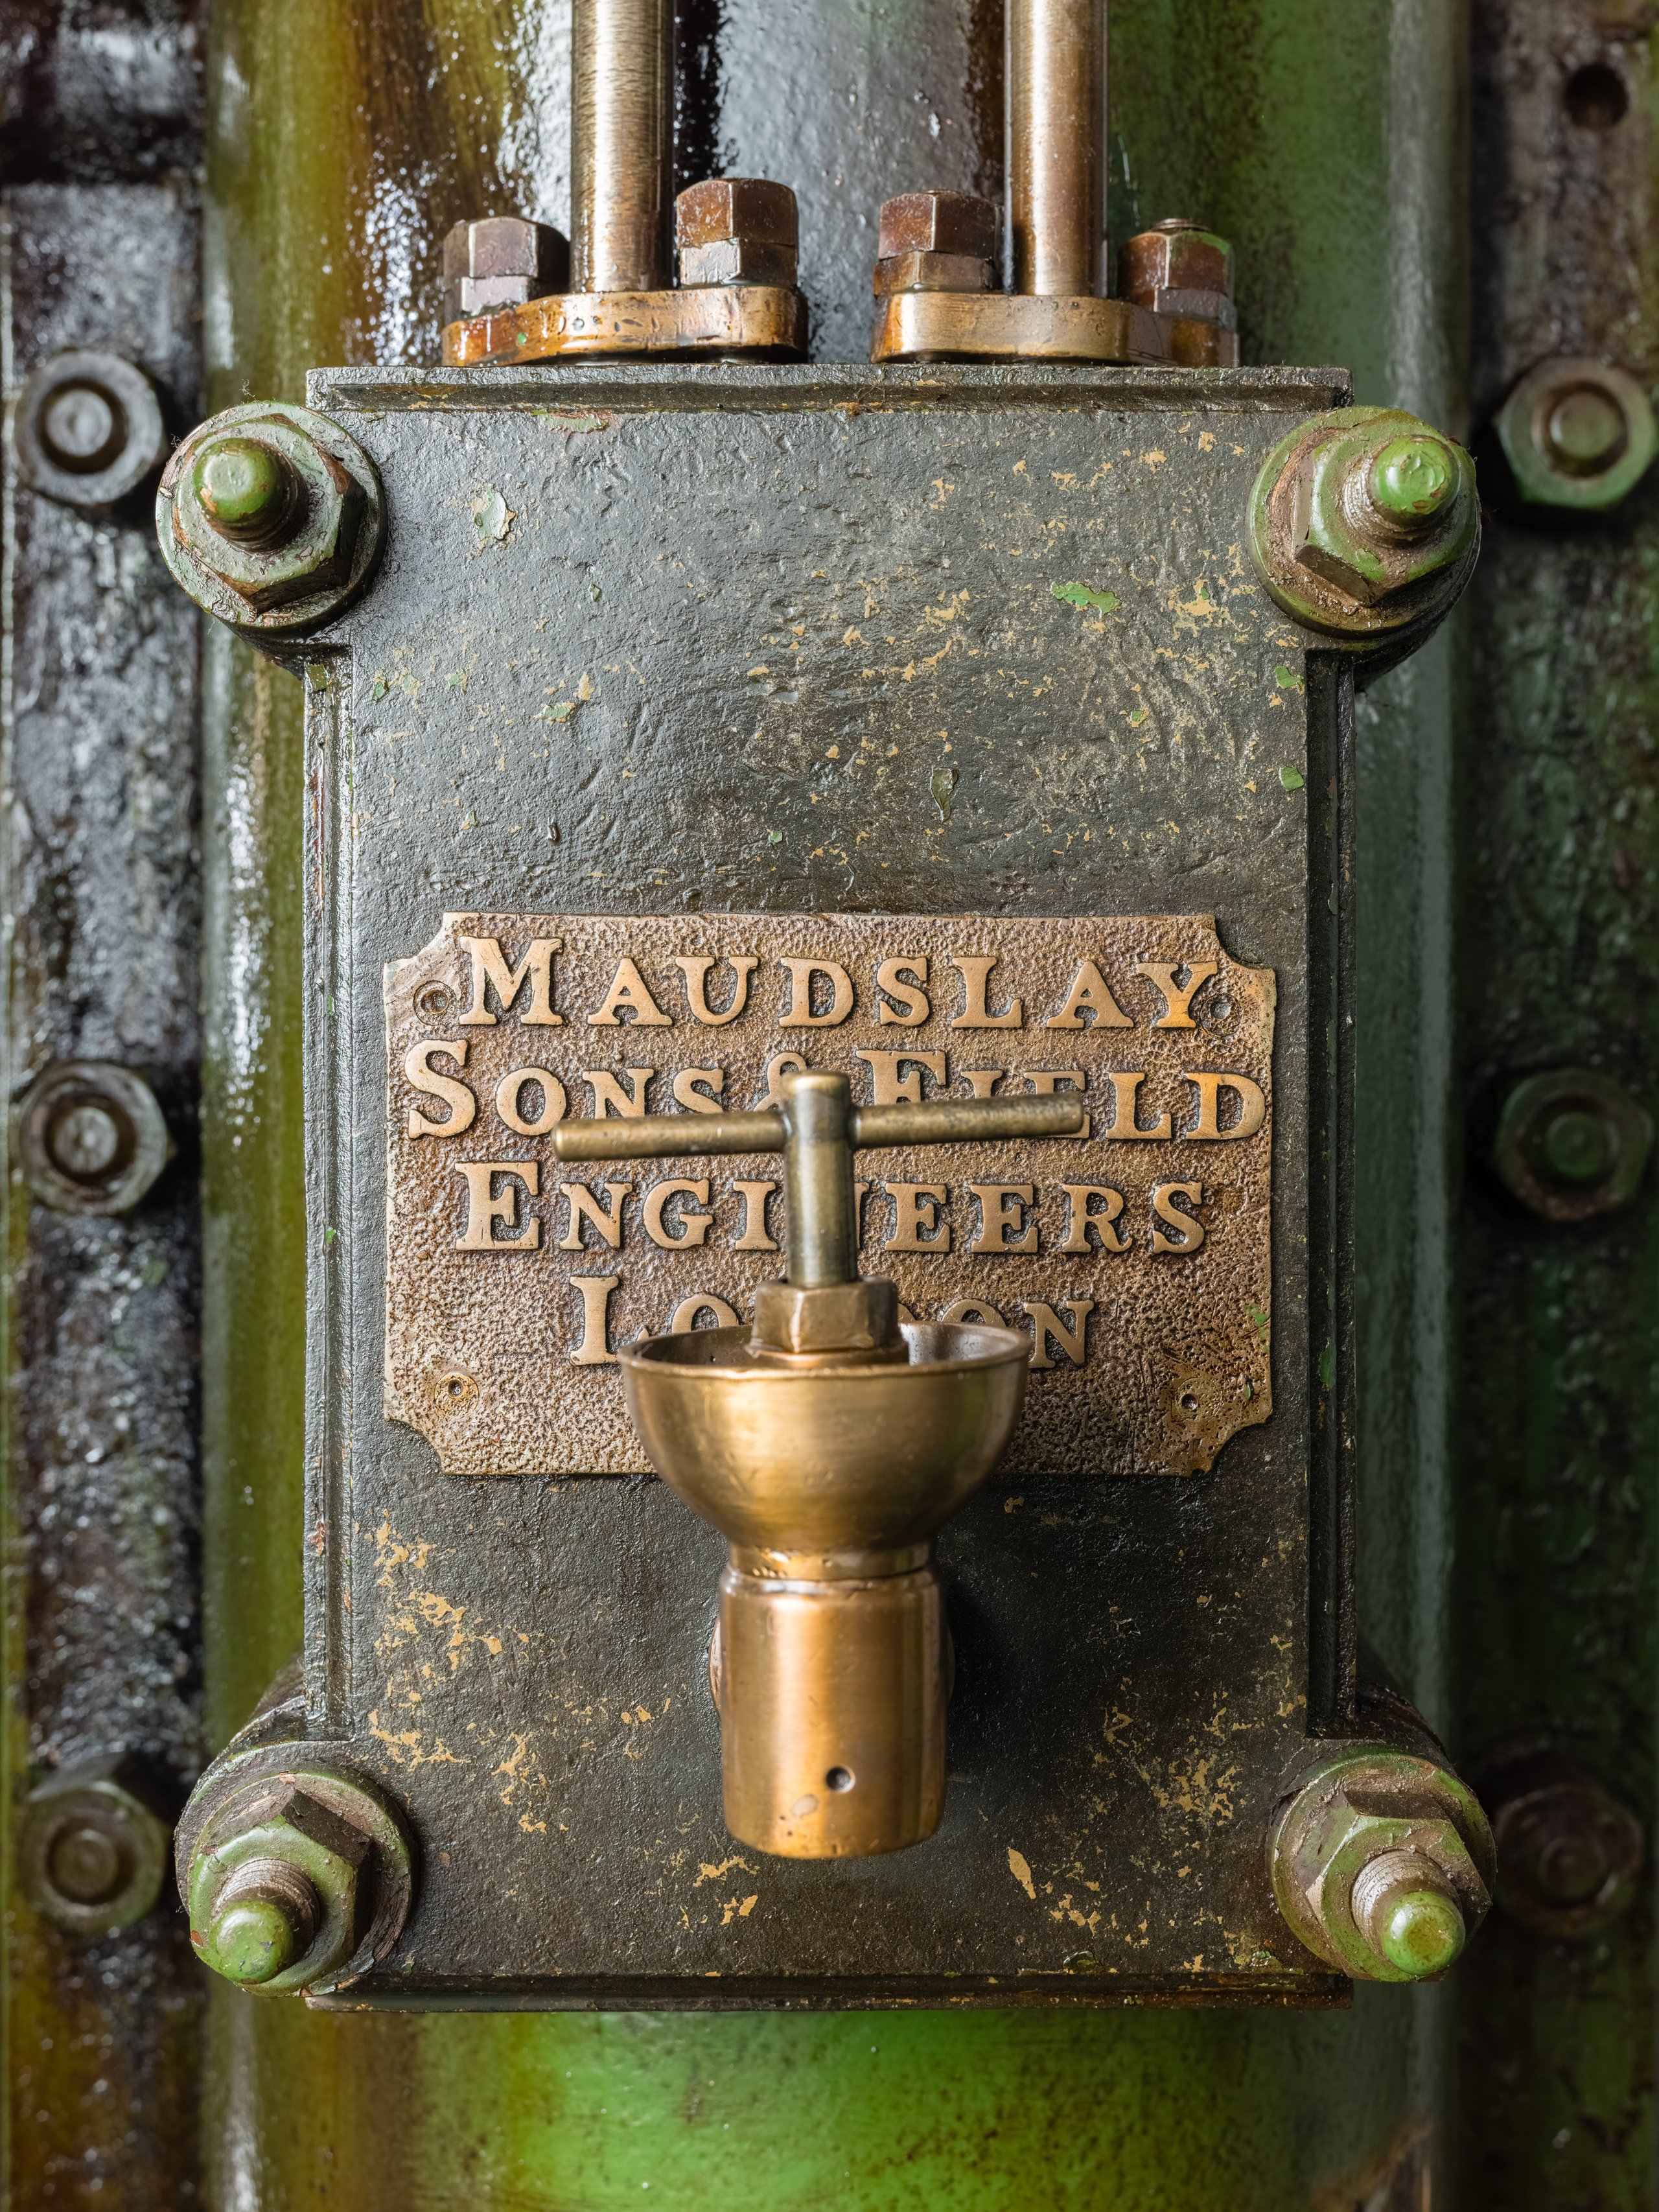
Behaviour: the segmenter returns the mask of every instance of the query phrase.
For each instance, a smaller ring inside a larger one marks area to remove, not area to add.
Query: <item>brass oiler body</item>
[[[774,1855],[802,1858],[860,1856],[901,1849],[931,1836],[943,1814],[948,1665],[942,1592],[931,1542],[935,1531],[989,1473],[1010,1437],[1023,1401],[1030,1346],[1016,1331],[969,1326],[908,1327],[865,1352],[781,1353],[762,1347],[741,1328],[651,1339],[621,1354],[627,1401],[651,1459],[665,1479],[728,1540],[731,1559],[721,1577],[717,1659],[726,1823],[737,1840]]]
[[[787,1278],[758,1288],[752,1329],[695,1330],[645,1340],[619,1353],[628,1407],[656,1470],[728,1540],[716,1650],[726,1822],[737,1840],[775,1855],[805,1859],[870,1856],[921,1842],[938,1827],[944,1805],[947,1646],[933,1535],[995,1465],[1022,1407],[1030,1344],[1018,1331],[963,1324],[899,1325],[896,1285],[860,1276],[853,1158],[855,1147],[1083,1134],[1087,1117],[1076,1098],[1051,1094],[856,1108],[846,1074],[803,1070],[781,1078],[778,1108],[753,1113],[652,1116],[561,1124],[552,1140],[562,1162],[774,1151],[784,1154]]]

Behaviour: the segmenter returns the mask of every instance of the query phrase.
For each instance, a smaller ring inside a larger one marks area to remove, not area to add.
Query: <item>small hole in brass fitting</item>
[[[834,1791],[846,1791],[854,1786],[854,1778],[852,1772],[843,1766],[836,1765],[830,1769],[825,1775],[825,1782],[828,1788]]]

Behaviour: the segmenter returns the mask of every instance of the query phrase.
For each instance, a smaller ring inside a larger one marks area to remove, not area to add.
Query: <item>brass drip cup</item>
[[[1079,1134],[1080,1106],[1062,1095],[855,1109],[846,1076],[807,1073],[785,1078],[779,1112],[565,1123],[554,1134],[562,1161],[772,1150],[784,1152],[789,1279],[761,1286],[753,1329],[697,1330],[645,1340],[620,1353],[627,1403],[654,1468],[729,1542],[713,1665],[721,1720],[725,1820],[738,1842],[799,1859],[867,1856],[921,1842],[937,1829],[944,1808],[947,1642],[933,1536],[991,1470],[1011,1436],[1023,1403],[1030,1346],[1020,1332],[975,1325],[899,1325],[892,1282],[856,1279],[851,1152],[855,1146]]]

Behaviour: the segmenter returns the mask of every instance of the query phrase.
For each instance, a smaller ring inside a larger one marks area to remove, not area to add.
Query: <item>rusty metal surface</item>
[[[49,1063],[79,1058],[120,1062],[149,1080],[181,1153],[131,1213],[79,1218],[31,1205],[20,1180],[10,1182],[9,1819],[15,1822],[31,1777],[104,1754],[137,1753],[163,1791],[180,1798],[201,1757],[196,1582],[198,1238],[192,1161],[198,1039],[198,832],[194,716],[195,617],[167,576],[149,531],[125,520],[92,519],[21,489],[8,476],[5,918],[12,933],[6,1042],[9,1105]],[[58,1932],[14,1893],[9,1940],[11,2187],[17,2204],[189,2203],[192,2184],[196,2042],[201,1987],[169,1887],[156,1911],[120,1934],[85,1940]],[[4,200],[11,376],[64,347],[112,347],[143,366],[184,420],[196,403],[196,212],[189,193],[167,185],[15,186]]]
[[[561,1170],[549,1133],[562,1115],[679,1112],[691,1153],[710,1100],[738,1111],[765,1103],[780,1064],[830,1067],[852,1076],[859,1102],[1065,1089],[1087,1099],[1091,1127],[1082,1141],[882,1149],[860,1155],[863,1273],[894,1275],[911,1319],[1006,1321],[1034,1334],[1031,1400],[1004,1470],[1009,1477],[1206,1473],[1230,1435],[1268,1416],[1271,975],[1229,959],[1208,917],[1051,919],[730,914],[718,916],[452,915],[422,951],[388,969],[386,1413],[428,1437],[446,1474],[643,1474],[649,1466],[623,1403],[615,1353],[627,1341],[689,1322],[750,1318],[756,1286],[776,1277],[784,1230],[780,1164],[763,1155]],[[511,979],[542,945],[547,983]],[[504,994],[484,963],[505,958]]]
[[[400,1955],[356,1999],[542,2005],[1102,2002],[1147,1994],[1325,2002],[1330,1978],[1284,1941],[1260,1844],[1285,1753],[1344,1704],[1346,1374],[1323,1316],[1346,1305],[1339,1104],[1322,1041],[1341,1009],[1343,690],[1266,602],[1237,548],[1249,484],[1290,413],[1328,405],[1341,386],[1305,371],[1160,380],[1160,373],[750,369],[319,375],[311,396],[369,447],[388,488],[387,564],[358,611],[306,649],[316,814],[310,854],[312,1282],[308,1722],[408,1805],[425,1871]],[[720,1827],[705,1659],[719,1544],[655,1483],[456,1480],[383,1408],[385,966],[430,939],[436,914],[903,913],[993,917],[1167,914],[1172,879],[1239,963],[1275,971],[1273,1420],[1236,1436],[1213,1473],[1182,1484],[1009,1478],[963,1510],[942,1543],[959,1650],[951,1796],[933,1844],[854,1867],[744,1865]]]

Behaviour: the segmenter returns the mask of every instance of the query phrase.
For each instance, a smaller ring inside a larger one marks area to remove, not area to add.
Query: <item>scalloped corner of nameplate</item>
[[[431,1442],[445,1473],[462,1475],[635,1474],[648,1469],[623,1405],[616,1353],[635,1337],[737,1319],[780,1263],[781,1167],[769,1154],[562,1170],[548,1140],[561,1119],[753,1105],[784,1060],[847,1072],[860,1103],[1066,1089],[1087,1099],[1088,1130],[1079,1138],[884,1151],[859,1185],[863,1269],[895,1277],[906,1310],[921,1322],[978,1317],[1025,1329],[1033,1343],[1026,1413],[1003,1464],[1007,1475],[1181,1475],[1209,1471],[1230,1437],[1269,1418],[1273,972],[1232,959],[1209,915],[1046,917],[847,915],[565,915],[452,913],[427,946],[386,969],[388,1061],[386,1412]]]

